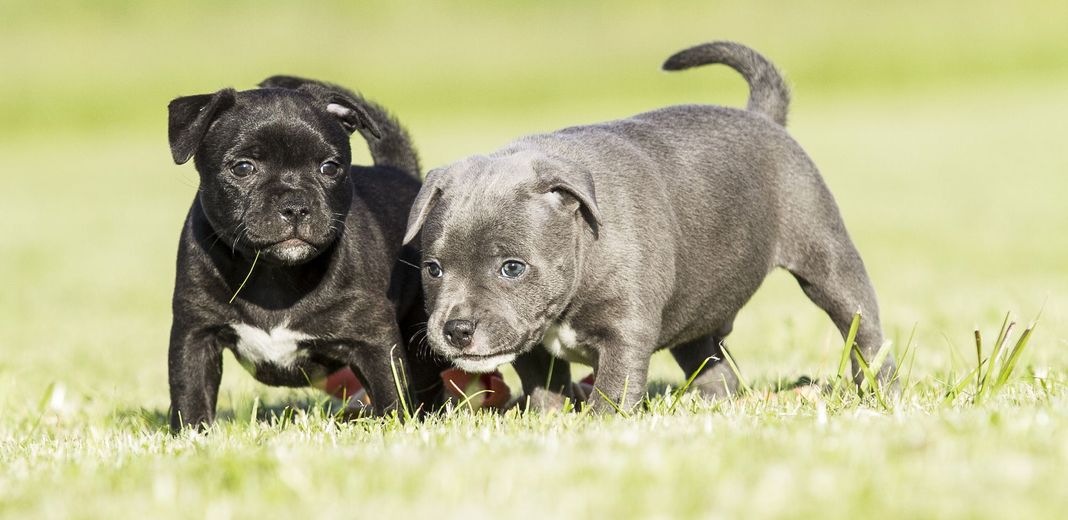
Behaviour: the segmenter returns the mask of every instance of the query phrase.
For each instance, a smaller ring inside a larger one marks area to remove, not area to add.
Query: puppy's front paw
[[[588,399],[588,390],[580,383],[572,383],[571,387],[563,393],[555,392],[542,387],[536,388],[531,392],[520,397],[513,405],[529,411],[545,412],[562,412],[578,409],[582,403]]]

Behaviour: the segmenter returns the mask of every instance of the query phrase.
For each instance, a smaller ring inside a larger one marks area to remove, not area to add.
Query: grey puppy
[[[812,161],[784,129],[789,98],[788,87],[774,66],[754,50],[733,42],[714,42],[683,50],[665,61],[664,70],[681,70],[707,64],[724,63],[741,73],[751,86],[748,110],[706,105],[677,105],[619,120],[522,138],[487,156],[474,156],[430,172],[411,210],[405,244],[421,236],[430,346],[466,371],[487,371],[514,359],[527,391],[546,384],[545,355],[534,348],[540,341],[555,356],[594,365],[597,377],[591,404],[605,410],[605,397],[626,408],[638,402],[645,391],[650,356],[667,347],[689,377],[711,356],[696,382],[706,395],[723,395],[736,390],[737,379],[722,361],[722,344],[737,314],[773,268],[782,266],[795,276],[807,296],[828,314],[844,336],[856,311],[864,312],[857,341],[866,359],[870,359],[883,343],[875,292],[832,197]],[[895,365],[889,357],[878,373],[882,382],[889,380]],[[554,374],[550,385],[562,390],[567,380]],[[853,359],[853,377],[859,384],[863,375]]]

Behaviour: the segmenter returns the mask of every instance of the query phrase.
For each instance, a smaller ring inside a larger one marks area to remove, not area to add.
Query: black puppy
[[[408,373],[405,338],[411,338],[424,320],[417,271],[403,262],[417,262],[418,254],[401,246],[409,208],[420,187],[418,159],[406,131],[380,107],[340,87],[294,77],[276,76],[262,82],[259,89],[237,92],[229,88],[210,94],[176,98],[169,105],[169,141],[174,160],[179,165],[194,157],[201,183],[182,231],[178,255],[169,353],[170,419],[172,430],[213,422],[222,368],[222,350],[228,347],[257,380],[270,385],[305,386],[349,365],[365,384],[378,415],[395,408],[403,396],[394,374],[411,383],[417,405],[435,400],[440,392],[440,367],[433,359],[412,357]],[[374,167],[351,166],[350,134],[358,130],[369,143]]]

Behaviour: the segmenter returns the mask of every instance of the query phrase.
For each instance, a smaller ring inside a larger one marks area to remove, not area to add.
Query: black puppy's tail
[[[738,43],[727,41],[716,41],[695,46],[678,52],[666,60],[662,66],[664,70],[670,71],[683,70],[698,66],[710,64],[725,64],[741,73],[750,86],[750,94],[747,109],[762,114],[785,127],[790,95],[789,89],[780,73],[773,64],[755,50]]]
[[[306,92],[314,97],[327,99],[331,96],[342,95],[363,109],[371,119],[375,128],[360,127],[358,130],[368,144],[373,163],[377,166],[393,167],[404,171],[420,180],[420,168],[418,155],[406,129],[383,107],[346,88],[334,84],[292,76],[277,75],[268,78],[259,83],[260,88],[282,88]]]

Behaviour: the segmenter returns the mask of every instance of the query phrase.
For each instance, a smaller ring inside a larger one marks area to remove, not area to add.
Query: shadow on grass
[[[755,381],[753,385],[754,391],[759,390],[769,390],[773,392],[778,392],[785,391],[807,386],[814,384],[818,384],[818,381],[808,376],[801,376],[794,379],[780,378],[763,381],[759,380]],[[647,386],[647,392],[650,397],[669,397],[673,395],[684,382],[661,380],[651,380]],[[696,391],[691,387],[690,392]]]
[[[295,413],[302,413],[318,417],[343,420],[351,417],[345,403],[337,399],[326,397],[315,398],[307,396],[266,403],[253,399],[241,406],[220,408],[216,415],[216,423],[250,423],[254,413],[256,422],[266,425],[273,425],[290,421]],[[169,432],[170,424],[169,409],[142,408],[118,409],[114,414],[116,422],[123,426],[138,430],[159,431]]]
[[[237,406],[223,407],[217,411],[216,423],[250,423],[254,413],[256,422],[266,425],[284,424],[290,421],[295,413],[300,413],[331,420],[346,420],[359,416],[351,412],[342,401],[324,396],[314,396],[310,394],[266,403],[254,398]],[[114,414],[115,421],[122,426],[136,430],[169,432],[169,409],[129,408],[117,410]],[[805,375],[794,380],[780,379],[768,381],[757,386],[776,392],[788,390],[813,384],[814,380]],[[647,394],[651,397],[672,397],[679,387],[679,381],[653,380],[647,384]]]

